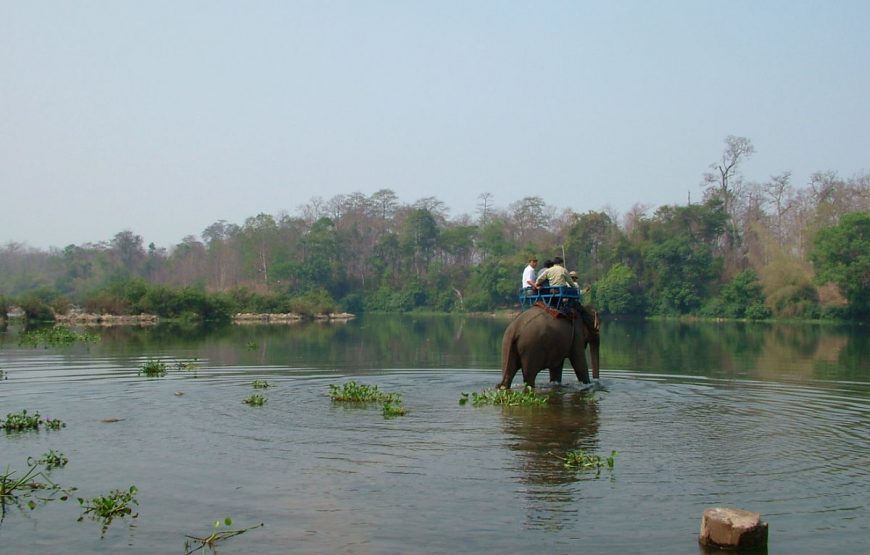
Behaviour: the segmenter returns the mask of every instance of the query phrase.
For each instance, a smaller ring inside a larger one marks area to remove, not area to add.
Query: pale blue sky
[[[125,228],[167,247],[221,219],[238,224],[258,213],[293,212],[312,197],[393,189],[404,203],[434,194],[448,205],[452,216],[474,212],[478,194],[491,191],[499,208],[531,194],[581,212],[609,207],[622,214],[637,202],[657,206],[701,198],[701,174],[720,156],[726,135],[750,137],[758,151],[744,166],[745,179],[761,181],[789,169],[795,185],[802,188],[813,171],[836,170],[845,178],[870,168],[870,1],[744,1],[625,2],[393,1],[69,1],[37,2],[0,0],[0,244],[13,240],[40,248],[106,240]]]

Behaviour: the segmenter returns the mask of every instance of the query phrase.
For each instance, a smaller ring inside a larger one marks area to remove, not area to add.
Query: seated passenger
[[[536,289],[537,289],[536,282],[536,274],[537,258],[533,256],[529,258],[528,266],[524,269],[523,273],[521,289],[528,295]]]
[[[578,275],[576,271],[570,271],[569,273],[571,280],[571,281],[570,285],[574,287],[579,289],[578,276]]]
[[[538,277],[542,276],[547,270],[551,268],[554,264],[553,260],[548,259],[544,263],[544,269],[538,275]],[[544,280],[535,284],[539,287],[547,288],[550,284],[548,279],[544,279]]]
[[[546,280],[551,287],[562,286],[572,286],[571,278],[568,272],[563,265],[563,260],[560,256],[553,259],[553,266],[542,271],[537,277],[536,284],[540,287]]]

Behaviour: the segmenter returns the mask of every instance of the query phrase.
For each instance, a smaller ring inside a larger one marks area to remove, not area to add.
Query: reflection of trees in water
[[[689,322],[669,321],[634,322],[618,321],[605,323],[602,333],[602,357],[610,367],[622,363],[622,367],[639,370],[653,370],[676,374],[689,373],[695,374],[708,369],[727,372],[744,366],[762,353],[764,324]]]
[[[568,450],[579,449],[589,452],[595,452],[598,446],[599,412],[597,401],[589,393],[576,391],[568,393],[555,392],[551,396],[549,406],[542,408],[504,408],[504,431],[512,438],[510,448],[517,453],[520,483],[525,484],[528,501],[527,522],[528,527],[557,530],[574,525],[576,521],[588,508],[577,503],[575,490],[569,485],[591,475],[565,468],[562,458]]]
[[[99,343],[66,347],[61,354],[72,357],[82,350],[111,355],[122,365],[137,367],[143,357],[159,356],[198,357],[205,364],[217,366],[275,365],[281,367],[390,368],[497,368],[500,364],[501,337],[508,322],[499,319],[447,316],[376,314],[341,323],[303,322],[294,324],[213,326],[166,324],[151,327],[121,326],[89,329],[103,338]],[[870,336],[863,327],[801,324],[608,320],[603,326],[601,351],[604,377],[610,369],[714,376],[744,376],[779,379],[784,372],[796,376],[842,379],[862,376],[870,346]],[[17,344],[17,327],[13,325],[0,338],[5,346]],[[494,372],[493,383],[499,380]]]
[[[829,377],[839,379],[866,379],[868,374],[866,362],[870,357],[870,335],[865,328],[857,326],[850,326],[843,332],[844,344],[837,353],[836,364],[832,369],[830,364],[819,368],[820,373],[824,373],[824,377]]]
[[[615,320],[605,322],[602,334],[602,358],[605,368],[614,368],[668,373],[716,376],[745,375],[753,377],[779,379],[784,375],[834,379],[841,379],[863,375],[861,368],[870,348],[870,337],[864,329],[856,326],[837,326],[808,323],[790,324],[776,324],[756,322],[728,322],[630,321]]]
[[[215,366],[266,364],[284,366],[317,366],[389,368],[471,367],[476,368],[495,367],[499,366],[501,337],[506,325],[505,321],[486,318],[385,314],[366,315],[347,322],[301,322],[288,324],[203,326],[166,323],[151,327],[122,326],[93,329],[103,340],[91,349],[113,354],[121,364],[137,365],[141,356],[159,356],[163,353],[185,351]]]
[[[775,326],[769,335],[769,343],[779,348],[790,352],[792,357],[797,357],[804,358],[811,357],[817,350],[818,342],[820,338],[820,330],[818,326],[806,325],[786,325]]]

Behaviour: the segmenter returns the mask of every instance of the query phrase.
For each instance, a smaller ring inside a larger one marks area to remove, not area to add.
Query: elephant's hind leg
[[[502,370],[502,380],[499,386],[500,388],[509,389],[516,374],[520,367],[520,359],[515,344],[512,344],[509,348],[506,353],[503,353]]]

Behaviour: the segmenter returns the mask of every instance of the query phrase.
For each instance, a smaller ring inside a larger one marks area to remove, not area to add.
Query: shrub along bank
[[[187,321],[218,322],[230,321],[235,313],[294,313],[306,316],[335,312],[338,305],[329,295],[321,291],[297,295],[273,293],[263,294],[244,289],[236,289],[225,292],[208,292],[204,288],[192,287],[174,288],[150,284],[141,279],[117,280],[103,290],[93,292],[80,299],[69,299],[49,288],[43,288],[16,299],[5,298],[0,300],[0,308],[4,314],[13,306],[21,307],[24,318],[31,322],[52,321],[55,314],[66,314],[75,304],[87,313],[121,315],[152,314],[164,319]]]

